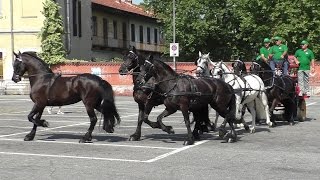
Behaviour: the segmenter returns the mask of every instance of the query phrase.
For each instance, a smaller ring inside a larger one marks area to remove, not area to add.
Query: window
[[[140,39],[140,43],[143,43],[143,26],[141,26],[143,25],[139,26],[139,31]]]
[[[79,31],[79,35],[77,36],[82,37],[82,30],[81,25],[82,27],[81,21],[82,17],[81,19],[81,1],[78,1],[78,19]]]
[[[73,36],[77,36],[78,34],[78,28],[77,13],[77,1],[79,0],[73,0],[72,5],[72,12],[73,28]]]
[[[147,43],[150,44],[151,42],[150,33],[150,29],[151,28],[147,27]]]
[[[92,28],[93,36],[97,36],[97,18],[98,17],[94,16],[92,18]]]
[[[131,41],[135,42],[135,25],[133,24],[131,24]]]
[[[103,18],[103,35],[104,39],[107,39],[108,37],[108,20],[105,18]]]
[[[154,44],[158,44],[158,31],[155,27],[154,32]]]
[[[117,28],[118,30],[117,25],[117,21],[113,21],[113,25],[114,35],[114,39],[117,39]]]
[[[124,41],[127,40],[127,27],[125,26],[127,26],[125,22],[122,23],[122,27],[123,39]]]
[[[4,53],[0,52],[0,61],[4,60],[3,59],[3,54]],[[1,3],[1,0],[0,1]]]

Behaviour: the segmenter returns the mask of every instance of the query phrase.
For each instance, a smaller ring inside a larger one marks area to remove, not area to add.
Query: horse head
[[[196,76],[210,76],[209,63],[213,64],[214,63],[210,60],[209,53],[207,54],[202,54],[199,50],[199,58],[195,61],[195,65],[197,66],[196,72]]]
[[[239,75],[246,74],[247,71],[246,68],[245,64],[242,60],[238,59],[239,60],[235,60],[232,64],[233,69],[235,74]]]
[[[122,75],[131,74],[133,71],[138,70],[141,63],[141,62],[138,61],[143,61],[143,58],[140,56],[138,54],[135,47],[134,46],[130,47],[129,51],[126,52],[123,58],[123,62],[124,61],[121,65],[119,69],[119,73]]]
[[[20,81],[21,81],[21,77],[24,75],[27,70],[25,63],[23,61],[22,55],[20,51],[19,51],[17,55],[14,51],[13,53],[15,57],[13,64],[13,72],[12,81],[14,81],[16,83]]]
[[[212,74],[213,78],[215,78],[219,79],[223,78],[224,74],[227,72],[228,72],[224,67],[224,65],[222,61],[215,63],[213,67],[210,72]]]

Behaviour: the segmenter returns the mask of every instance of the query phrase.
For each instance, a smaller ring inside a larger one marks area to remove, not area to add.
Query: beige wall
[[[32,50],[32,51],[41,52],[41,41],[38,35],[43,25],[44,17],[41,12],[43,9],[43,4],[46,0],[1,0],[0,30],[0,50],[3,54],[4,58],[3,63],[4,67],[3,78],[6,80],[10,80],[12,75],[12,61],[13,59],[12,52]],[[56,0],[61,8],[60,12],[64,20],[65,32],[64,40],[66,49],[69,50],[67,58],[74,59],[90,59],[92,56],[91,46],[92,48],[91,31],[91,0],[79,0],[81,5],[82,37],[73,36],[72,21],[73,20],[72,13],[72,0]],[[11,14],[10,2],[12,2],[13,10]],[[67,16],[67,9],[69,9],[69,22]],[[13,17],[13,24],[11,24],[11,16]],[[66,8],[69,1],[70,7]],[[70,27],[68,34],[68,23]],[[14,27],[11,30],[11,25]]]
[[[40,50],[40,40],[37,36],[42,26],[43,20],[44,18],[41,13],[43,0],[1,0],[2,6],[0,20],[0,49],[3,53],[4,58],[3,63],[4,68],[3,77],[6,80],[10,80],[12,75],[12,62],[13,58],[12,53],[13,51],[34,50]],[[11,1],[12,3],[12,14],[11,11]],[[11,23],[13,20],[13,24]]]

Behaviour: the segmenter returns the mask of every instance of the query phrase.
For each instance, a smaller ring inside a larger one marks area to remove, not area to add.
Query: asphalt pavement
[[[251,134],[237,127],[238,141],[234,143],[226,143],[218,137],[218,132],[212,132],[201,135],[201,140],[190,146],[183,145],[186,135],[186,130],[183,119],[182,114],[178,112],[164,119],[164,124],[173,126],[175,134],[167,134],[161,130],[151,128],[147,125],[143,124],[141,141],[127,141],[136,128],[138,108],[132,97],[116,96],[116,104],[122,120],[120,125],[115,128],[115,133],[111,134],[105,133],[99,125],[101,117],[94,131],[92,143],[78,144],[79,140],[85,133],[89,126],[89,119],[81,102],[76,104],[61,107],[65,114],[56,114],[58,107],[53,108],[53,114],[43,113],[42,119],[46,119],[51,125],[47,128],[39,127],[34,141],[27,142],[23,141],[24,136],[31,130],[32,125],[26,118],[33,105],[28,96],[10,95],[2,95],[0,101],[0,179],[35,179],[39,180],[54,179],[115,179],[119,180],[124,179],[144,179],[148,180],[187,179],[276,179],[287,180],[299,179],[318,180],[320,176],[320,116],[319,112],[320,106],[320,97],[312,97],[307,100],[307,121],[298,123],[290,127],[287,122],[279,122],[277,127],[269,128],[265,125],[257,126],[256,133]],[[164,106],[159,106],[153,109],[149,119],[155,121],[157,116],[163,110]],[[245,121],[250,122],[252,117],[246,112]],[[216,113],[211,109],[209,117],[213,120]],[[220,117],[219,123],[223,122]]]

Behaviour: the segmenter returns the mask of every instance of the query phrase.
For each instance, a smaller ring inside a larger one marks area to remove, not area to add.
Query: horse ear
[[[202,54],[199,50],[199,58],[200,56],[201,58]]]
[[[153,54],[149,55],[149,60],[153,61],[154,59],[153,55],[151,55]]]
[[[17,55],[13,50],[13,54],[17,57],[18,57],[18,53]]]
[[[149,55],[148,60],[149,62],[153,63],[154,62],[154,58],[153,55]]]
[[[135,46],[132,46],[132,50],[135,54],[136,53],[136,49]]]

